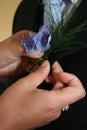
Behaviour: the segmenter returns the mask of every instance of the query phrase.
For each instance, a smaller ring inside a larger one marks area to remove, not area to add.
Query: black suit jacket
[[[55,129],[62,130],[72,130],[70,129],[77,130],[87,130],[87,95],[85,98],[71,105],[70,104],[70,109],[66,112],[62,112],[62,115],[56,120],[45,126],[36,129],[44,130],[46,129],[50,129],[57,130]],[[82,82],[86,91],[87,91],[87,47],[77,46],[75,46],[73,50],[69,52],[65,53],[63,52],[54,54],[49,58],[51,63],[53,63],[56,59],[59,62],[65,71],[72,73],[78,76]],[[14,18],[13,27],[13,33],[25,29],[33,30],[34,31],[38,31],[39,27],[43,24],[43,10],[41,6],[37,1],[38,0],[23,0],[20,4],[17,10]],[[77,10],[74,17],[75,17],[71,25],[70,26],[72,27],[81,23],[87,20],[87,13],[86,15],[87,9],[87,0],[83,0],[81,4]],[[75,40],[80,41],[87,43],[87,30],[81,32],[76,35]],[[17,80],[20,76],[18,77],[12,77],[7,79],[4,84],[4,88],[3,90],[9,86],[11,84]],[[48,84],[42,83],[42,85],[38,87],[48,89],[50,88],[51,89]],[[42,2],[42,0],[39,1]],[[46,87],[43,87],[44,86]]]

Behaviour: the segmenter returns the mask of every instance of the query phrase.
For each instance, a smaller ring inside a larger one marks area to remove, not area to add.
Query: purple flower
[[[23,46],[26,48],[26,52],[29,53],[33,53],[35,48],[34,36],[36,36],[34,34],[30,33],[29,37],[27,39],[23,40],[22,41]]]
[[[43,52],[49,49],[50,47],[51,35],[49,27],[47,25],[43,25],[39,30],[39,32],[35,34],[32,34],[32,32],[26,40],[22,40],[22,43],[26,49],[26,52],[29,53],[33,53],[34,52],[36,48],[41,52]]]
[[[51,36],[50,31],[47,25],[43,25],[40,29],[38,33],[34,36],[34,40],[36,44],[36,46],[40,52],[43,52],[49,49],[50,47]]]

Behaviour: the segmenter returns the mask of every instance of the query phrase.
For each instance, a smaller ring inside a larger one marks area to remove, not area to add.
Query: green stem
[[[47,56],[45,55],[35,61],[32,65],[28,67],[27,72],[30,73],[35,66],[41,64],[41,62],[45,60],[46,58],[47,60]]]

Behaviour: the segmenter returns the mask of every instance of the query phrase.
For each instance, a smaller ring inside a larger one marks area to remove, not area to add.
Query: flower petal
[[[33,53],[34,51],[35,46],[34,39],[35,34],[30,33],[29,37],[27,39],[23,40],[22,41],[23,46],[26,48],[26,52],[29,53]]]
[[[49,49],[50,47],[51,35],[49,27],[47,25],[43,25],[39,30],[39,32],[35,34],[30,33],[29,37],[27,39],[23,40],[22,41],[23,46],[26,48],[26,52],[29,53],[34,53],[34,52],[37,48],[39,52],[43,52]]]
[[[45,33],[49,35],[50,35],[50,31],[51,33],[49,26],[48,25],[44,25],[40,27],[39,32]]]
[[[34,37],[34,40],[36,44],[36,49],[37,47],[39,51],[42,52],[43,50],[43,52],[49,49],[50,47],[51,35],[49,27],[47,25],[43,25],[39,30],[39,34],[38,32]]]

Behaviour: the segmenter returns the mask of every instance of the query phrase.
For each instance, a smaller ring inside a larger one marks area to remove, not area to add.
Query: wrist
[[[16,112],[12,106],[11,108],[12,103],[10,102],[8,102],[8,99],[7,101],[5,95],[2,94],[0,98],[0,130],[20,130],[20,123],[21,125],[19,115],[18,116],[17,111]]]

